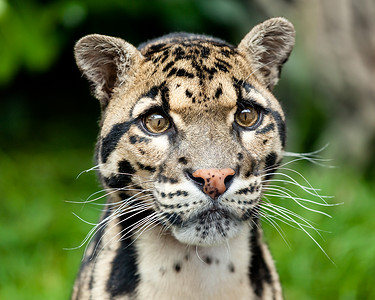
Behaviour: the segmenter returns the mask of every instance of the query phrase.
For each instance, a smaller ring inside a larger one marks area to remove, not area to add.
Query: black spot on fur
[[[169,183],[174,184],[178,182],[178,180],[176,179],[167,177],[161,174],[159,174],[158,177],[158,181],[164,183]]]
[[[176,263],[174,266],[174,269],[178,274],[181,270],[181,264],[180,263]]]
[[[148,171],[152,173],[154,173],[156,170],[156,168],[154,167],[144,165],[138,162],[137,161],[137,165],[141,168],[140,169]]]
[[[205,263],[209,265],[213,264],[212,263],[212,260],[210,256],[206,256],[204,259]]]
[[[255,186],[251,184],[250,186],[239,190],[235,192],[235,194],[242,195],[244,194],[245,195],[249,194],[247,193],[252,194],[254,192],[255,188]]]
[[[258,297],[261,297],[263,293],[264,283],[268,283],[271,284],[272,280],[271,274],[269,269],[265,262],[263,253],[260,244],[260,236],[258,227],[254,226],[252,230],[252,235],[250,241],[250,246],[252,255],[249,269],[249,273],[250,281],[254,289],[255,293]]]
[[[186,89],[185,94],[188,98],[191,98],[192,97],[192,93],[188,90],[187,91]]]
[[[234,273],[235,271],[235,267],[233,263],[230,263],[228,266],[229,271],[230,273]]]
[[[178,160],[178,162],[183,164],[186,165],[187,165],[188,162],[186,158],[184,157],[180,157]]]
[[[118,169],[119,173],[134,174],[135,172],[135,170],[127,160],[123,160],[118,163]]]
[[[220,87],[218,87],[215,93],[215,98],[217,99],[221,96],[223,92],[222,93],[222,88]]]
[[[242,153],[238,153],[237,156],[238,160],[240,160],[240,162],[243,158],[243,154]]]
[[[109,133],[102,139],[101,146],[101,162],[106,163],[109,156],[115,149],[119,141],[124,134],[129,130],[131,126],[134,122],[134,120],[132,120],[125,122],[116,124],[112,127]]]

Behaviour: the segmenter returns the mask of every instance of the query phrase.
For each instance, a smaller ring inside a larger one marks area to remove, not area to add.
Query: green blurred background
[[[375,225],[374,210],[375,78],[375,4],[373,0],[350,1],[264,0],[157,0],[56,1],[48,0],[0,0],[0,274],[0,299],[68,299],[84,249],[64,250],[79,245],[91,227],[74,216],[72,212],[91,222],[95,222],[100,214],[97,206],[71,204],[66,201],[83,201],[99,189],[94,172],[87,172],[76,178],[80,172],[91,167],[100,111],[97,101],[90,96],[89,87],[75,66],[72,48],[79,38],[91,32],[119,36],[136,45],[143,41],[173,31],[183,31],[212,34],[235,44],[255,25],[271,16],[286,16],[295,24],[297,32],[296,48],[284,69],[281,80],[275,91],[287,113],[289,133],[287,151],[310,152],[330,144],[319,156],[332,159],[335,169],[303,162],[288,165],[305,176],[314,187],[320,188],[322,194],[335,196],[328,202],[345,204],[329,207],[310,206],[330,214],[332,218],[309,212],[287,200],[273,200],[307,218],[318,228],[324,231],[319,235],[309,230],[334,263],[330,261],[313,241],[302,231],[279,222],[284,239],[274,227],[264,223],[265,233],[279,271],[286,299],[375,299]],[[303,197],[310,197],[299,188],[288,187]],[[291,172],[292,176],[302,184],[303,178]]]

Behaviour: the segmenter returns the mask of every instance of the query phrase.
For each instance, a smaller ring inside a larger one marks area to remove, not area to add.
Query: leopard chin
[[[213,207],[212,208],[206,209],[198,213],[191,217],[185,222],[177,226],[173,226],[172,233],[178,241],[184,244],[196,246],[215,246],[227,243],[227,241],[237,236],[244,225],[237,217],[228,211],[221,208]]]

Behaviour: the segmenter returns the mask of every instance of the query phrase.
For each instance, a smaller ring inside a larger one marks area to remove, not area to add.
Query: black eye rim
[[[174,130],[174,126],[173,122],[171,118],[163,109],[159,108],[153,108],[145,112],[140,116],[138,117],[138,121],[142,130],[147,134],[153,136],[158,136],[163,135],[169,133]],[[167,129],[163,131],[158,133],[150,131],[147,127],[146,124],[146,118],[153,114],[159,114],[163,116],[168,120],[169,124],[168,128]]]
[[[241,103],[239,104],[236,112],[234,117],[243,110],[249,108],[255,109],[257,111],[258,115],[258,117],[254,125],[248,126],[243,126],[238,123],[237,122],[235,118],[234,119],[233,125],[239,129],[248,131],[252,131],[258,128],[261,124],[263,120],[264,110],[265,109],[255,103],[249,102],[245,102],[247,103]]]

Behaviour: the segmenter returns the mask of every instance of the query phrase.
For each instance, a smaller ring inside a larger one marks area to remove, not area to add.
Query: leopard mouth
[[[181,242],[192,245],[207,246],[222,244],[233,237],[236,236],[243,224],[240,219],[233,214],[229,210],[215,206],[213,206],[194,215],[180,225],[173,228],[173,235]]]

